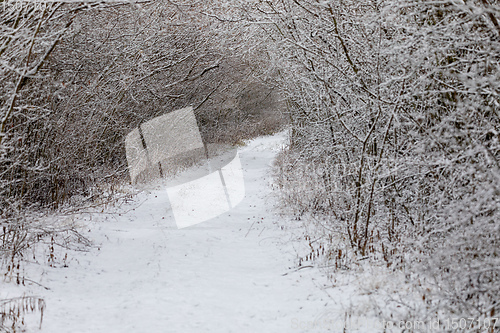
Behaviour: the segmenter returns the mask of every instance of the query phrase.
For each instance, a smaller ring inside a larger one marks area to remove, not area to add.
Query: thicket
[[[283,207],[294,216],[316,226],[316,232],[307,236],[312,250],[302,260],[310,260],[324,253],[332,268],[341,269],[355,266],[359,260],[369,259],[405,274],[409,282],[417,288],[424,308],[415,306],[415,299],[399,300],[407,307],[409,319],[425,320],[432,316],[486,319],[500,314],[500,162],[500,9],[496,2],[451,0],[441,1],[329,1],[285,0],[278,2],[257,2],[255,20],[276,41],[272,46],[288,102],[288,112],[292,126],[289,147],[277,161],[276,174]],[[462,331],[493,331],[492,327],[485,329],[476,323]]]
[[[191,105],[194,109],[203,138],[208,143],[234,144],[254,136],[271,133],[281,127],[283,121],[275,111],[281,107],[279,92],[262,79],[253,75],[255,67],[263,68],[264,56],[253,53],[252,49],[241,47],[240,38],[244,38],[245,29],[241,29],[234,38],[221,38],[221,31],[227,31],[227,24],[203,13],[206,3],[158,1],[123,2],[85,1],[80,3],[8,0],[0,2],[0,255],[5,276],[21,282],[18,274],[24,251],[35,243],[55,237],[61,232],[75,235],[76,230],[45,227],[39,213],[68,206],[94,205],[114,200],[114,188],[128,181],[124,142],[125,136],[141,123],[168,112]]]
[[[5,121],[3,134],[3,142],[1,212],[8,215],[8,210],[22,209],[31,204],[56,207],[75,195],[90,197],[92,188],[97,184],[126,179],[126,164],[123,141],[124,136],[137,125],[154,117],[188,105],[194,106],[203,136],[207,142],[236,142],[244,138],[267,131],[273,131],[279,122],[263,118],[280,105],[276,93],[263,82],[251,79],[252,68],[242,52],[238,53],[231,44],[216,39],[218,26],[193,15],[194,8],[180,8],[161,2],[141,5],[101,5],[93,10],[80,11],[77,16],[70,13],[78,8],[57,9],[69,17],[66,22],[60,17],[56,20],[50,12],[45,13],[27,8],[17,15],[29,15],[21,25],[31,29],[11,42],[5,37],[4,66],[2,70]],[[38,67],[38,73],[29,74],[19,86],[15,85],[28,58]],[[4,26],[6,35],[10,34],[16,23],[7,15]],[[45,49],[48,38],[61,34],[54,49]],[[50,51],[40,64],[31,58]],[[9,110],[13,94],[12,88],[18,88],[13,107]],[[32,39],[30,33],[39,28],[39,32]],[[64,31],[56,30],[64,22]]]

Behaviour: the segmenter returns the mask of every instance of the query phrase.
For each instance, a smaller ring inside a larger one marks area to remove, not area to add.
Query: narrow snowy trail
[[[313,280],[311,269],[295,271],[293,265],[295,254],[286,240],[286,232],[281,230],[273,213],[269,198],[270,165],[282,142],[283,135],[256,139],[239,150],[245,177],[246,196],[243,202],[225,214],[203,223],[182,229],[177,229],[168,206],[166,190],[162,187],[140,195],[133,202],[119,208],[126,213],[106,213],[93,216],[93,221],[80,221],[88,226],[88,237],[97,244],[90,252],[70,253],[68,268],[44,268],[40,282],[51,290],[38,289],[47,303],[41,332],[60,333],[194,332],[326,332],[325,327],[310,324],[328,310],[333,301],[319,288],[319,279]]]

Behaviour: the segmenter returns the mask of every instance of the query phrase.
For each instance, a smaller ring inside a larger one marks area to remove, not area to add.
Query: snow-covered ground
[[[41,332],[57,333],[198,332],[342,332],[346,308],[352,306],[350,287],[332,289],[324,276],[315,268],[297,269],[293,237],[285,221],[280,221],[273,211],[270,182],[270,166],[284,139],[284,134],[254,139],[239,150],[245,179],[246,197],[240,204],[228,212],[210,220],[187,228],[178,229],[172,216],[165,187],[160,184],[136,196],[132,202],[98,214],[78,214],[75,219],[95,245],[88,252],[68,251],[56,247],[56,255],[60,258],[68,253],[67,267],[30,264],[26,269],[30,278],[41,284],[29,283],[24,287],[3,283],[0,290],[0,298],[20,296],[20,292],[45,298],[46,305]],[[31,315],[26,322],[27,331],[38,331],[38,323]]]

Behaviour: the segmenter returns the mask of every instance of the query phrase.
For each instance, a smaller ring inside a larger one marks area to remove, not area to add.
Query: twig
[[[23,280],[26,281],[30,282],[42,287],[47,290],[51,290],[51,289],[37,282],[27,278],[23,277]]]
[[[291,273],[293,273],[305,268],[314,268],[314,266],[310,265],[306,266],[302,266],[297,268],[292,271],[282,274],[282,276],[285,276]]]
[[[245,239],[247,237],[252,228],[256,221],[254,221],[248,230],[248,231],[245,236]]]

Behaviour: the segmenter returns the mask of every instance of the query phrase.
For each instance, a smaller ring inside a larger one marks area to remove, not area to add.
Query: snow
[[[245,182],[246,195],[242,202],[231,210],[208,221],[179,230],[172,216],[165,184],[158,183],[137,195],[132,202],[97,214],[78,214],[75,219],[95,245],[88,252],[59,249],[55,256],[61,257],[68,253],[67,267],[30,264],[26,269],[30,277],[49,290],[33,283],[23,287],[3,283],[0,298],[19,296],[20,292],[43,297],[47,305],[41,332],[59,333],[100,332],[294,332],[342,332],[345,310],[351,303],[349,288],[328,289],[326,277],[316,268],[297,269],[293,238],[290,227],[280,220],[273,210],[270,182],[270,166],[284,139],[282,134],[255,139],[239,150]],[[29,317],[26,326],[29,330],[38,331],[36,319]],[[330,321],[320,323],[325,317]]]

